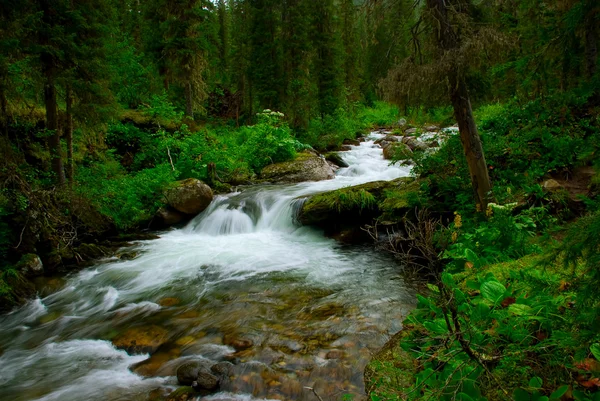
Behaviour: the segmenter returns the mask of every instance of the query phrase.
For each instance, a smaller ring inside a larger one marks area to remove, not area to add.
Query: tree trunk
[[[595,75],[597,67],[598,50],[597,37],[597,30],[593,16],[589,16],[586,21],[585,34],[585,48],[587,77],[591,79]]]
[[[455,117],[459,126],[460,137],[461,141],[468,165],[472,185],[476,204],[479,211],[485,211],[489,200],[491,188],[487,165],[484,155],[481,140],[474,119],[468,91],[464,80],[456,77],[450,80],[451,88],[451,99]]]
[[[450,89],[450,95],[455,117],[458,123],[461,140],[468,166],[476,204],[479,211],[484,211],[487,207],[491,189],[491,185],[481,142],[473,116],[470,99],[465,79],[460,73],[458,65],[452,65],[448,74]],[[459,37],[452,27],[448,15],[448,10],[444,0],[427,0],[427,6],[434,20],[432,23],[438,44],[439,49],[444,53],[460,47]]]
[[[57,185],[65,185],[65,177],[62,158],[60,142],[60,133],[58,127],[58,117],[57,94],[54,79],[52,60],[46,60],[43,62],[46,79],[44,87],[44,98],[46,113],[46,129],[51,132],[48,142],[49,151],[51,155],[51,161],[52,169],[56,176],[56,181]],[[43,58],[51,58],[51,56],[47,56]]]
[[[56,61],[53,55],[45,50],[40,56],[40,60],[43,74],[45,78],[44,89],[44,100],[46,115],[46,129],[51,132],[48,141],[48,148],[50,153],[52,169],[55,174],[56,185],[64,185],[66,180],[64,172],[60,142],[60,133],[58,127],[58,115],[57,94],[55,82],[56,72]],[[43,11],[43,22],[50,26],[54,26],[52,14],[52,6],[48,0],[39,2]],[[48,38],[44,36],[40,37],[40,43],[44,45],[48,45]]]
[[[3,129],[2,130],[3,134],[7,139],[9,135],[8,131],[9,129],[9,120],[7,108],[8,104],[7,105],[7,100],[4,89],[0,87],[0,101],[2,117],[2,125]]]
[[[191,118],[192,119],[194,118],[193,111],[193,99],[192,88],[192,84],[189,80],[185,85],[185,92],[186,108],[185,115]]]
[[[73,185],[74,173],[73,150],[73,123],[72,106],[73,98],[72,91],[69,85],[66,92],[66,118],[64,130],[64,134],[67,146],[67,163],[66,174],[70,185]]]

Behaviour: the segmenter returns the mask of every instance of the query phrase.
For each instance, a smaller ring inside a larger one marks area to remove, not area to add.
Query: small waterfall
[[[358,146],[353,146],[351,151],[340,154],[350,166],[339,170],[335,180],[283,186],[279,185],[256,187],[252,187],[247,191],[217,197],[210,206],[185,227],[185,232],[212,235],[227,235],[244,234],[270,230],[290,232],[298,228],[295,217],[301,205],[301,198],[316,193],[377,180],[389,180],[408,175],[409,171],[406,167],[391,166],[383,160],[381,148],[373,142],[380,136],[373,135],[370,140]]]
[[[141,242],[137,247],[139,256],[132,260],[108,260],[68,277],[62,289],[0,318],[0,399],[28,400],[94,401],[140,399],[156,388],[175,384],[175,368],[183,361],[193,358],[221,359],[234,350],[223,343],[229,333],[248,335],[255,345],[247,363],[239,365],[239,373],[264,365],[287,390],[312,385],[316,379],[328,382],[338,373],[327,400],[336,399],[340,386],[354,386],[347,390],[358,395],[361,390],[365,351],[382,346],[387,335],[399,328],[398,324],[414,301],[414,296],[404,285],[388,257],[367,249],[342,247],[317,230],[299,225],[294,219],[306,197],[321,192],[378,180],[389,180],[410,174],[409,168],[389,165],[382,157],[382,150],[372,142],[380,136],[374,135],[369,140],[340,154],[350,166],[339,170],[334,180],[286,185],[264,185],[248,187],[239,192],[217,197],[207,209],[183,228],[161,234],[159,239]],[[135,367],[149,355],[130,355],[114,347],[111,340],[128,329],[158,325],[168,333],[166,341],[141,372]],[[241,378],[213,399],[255,400],[248,395],[260,387],[259,398],[269,398],[267,386],[251,387]],[[331,349],[343,350],[344,358],[329,361],[326,356]],[[284,398],[308,399],[304,396],[287,394]],[[259,373],[252,380],[262,380]]]

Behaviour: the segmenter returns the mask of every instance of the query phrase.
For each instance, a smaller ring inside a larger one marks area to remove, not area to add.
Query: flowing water
[[[324,237],[321,231],[296,224],[294,218],[304,195],[377,180],[389,180],[408,175],[409,169],[388,165],[372,138],[342,155],[350,167],[339,170],[334,180],[288,185],[255,186],[215,199],[209,208],[183,228],[162,233],[159,239],[141,242],[134,247],[137,257],[131,260],[107,260],[53,284],[53,292],[0,319],[0,400],[136,400],[157,399],[177,385],[175,370],[185,360],[204,358],[214,361],[229,360],[235,362],[231,378],[210,400],[294,399],[317,400],[315,394],[303,387],[310,386],[325,400],[339,400],[346,394],[363,395],[362,372],[372,355],[396,330],[414,303],[414,293],[404,284],[395,261],[366,247],[346,247]],[[151,341],[152,354],[130,354],[112,345],[132,336],[138,345]]]

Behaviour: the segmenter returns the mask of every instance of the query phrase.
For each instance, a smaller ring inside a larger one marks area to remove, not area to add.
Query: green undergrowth
[[[18,288],[23,281],[13,267],[24,253],[40,254],[47,269],[53,269],[62,263],[77,263],[75,248],[84,242],[147,228],[157,210],[165,204],[164,191],[176,181],[191,178],[204,179],[216,192],[230,190],[232,185],[253,183],[266,165],[295,159],[303,150],[313,147],[317,149],[336,148],[346,139],[353,139],[375,127],[393,125],[397,120],[397,107],[378,101],[371,109],[356,103],[327,116],[312,119],[304,130],[290,128],[286,116],[277,111],[265,110],[248,119],[249,125],[239,126],[233,121],[215,119],[204,122],[186,119],[164,94],[153,96],[137,109],[114,113],[118,118],[88,127],[77,127],[74,132],[74,177],[72,185],[55,187],[56,178],[51,171],[51,155],[46,146],[49,133],[43,129],[44,111],[23,110],[23,115],[15,115],[9,128],[12,141],[0,140],[4,157],[0,165],[0,179],[4,183],[0,191],[0,297],[3,305],[12,305],[19,297]],[[366,191],[340,198],[339,208],[356,205],[366,208],[373,206],[373,200]]]
[[[568,248],[552,243],[535,253],[497,263],[486,263],[476,250],[468,248],[458,254],[460,236],[445,255],[451,261],[437,284],[429,284],[429,295],[418,295],[418,306],[405,321],[403,334],[394,338],[374,360],[366,371],[367,386],[372,400],[404,399],[421,400],[433,399],[440,400],[598,400],[598,378],[600,374],[600,303],[600,297],[590,289],[599,284],[596,262],[598,240],[575,255],[568,255]],[[566,242],[570,242],[584,233],[589,237],[599,234],[597,223],[600,218],[597,212],[581,224],[575,223],[567,232]],[[450,229],[455,233],[457,220]]]
[[[600,401],[600,211],[597,178],[600,135],[599,110],[582,90],[538,100],[485,106],[476,111],[493,187],[493,201],[486,210],[474,210],[470,179],[458,136],[451,136],[436,154],[414,154],[415,172],[419,177],[418,203],[427,212],[418,216],[408,236],[414,240],[413,254],[403,254],[405,260],[424,260],[432,279],[428,285],[428,292],[418,296],[418,307],[407,317],[402,334],[395,337],[366,369],[366,384],[372,400],[505,400],[528,401],[569,400]],[[561,188],[544,188],[543,182],[551,178],[562,181]],[[583,168],[597,172],[584,179],[575,172]]]
[[[328,205],[330,209],[334,209],[340,212],[347,210],[357,209],[360,211],[373,208],[376,204],[376,199],[371,193],[363,189],[356,190],[350,189],[340,190],[331,195],[328,199],[329,204]]]
[[[600,142],[600,109],[591,102],[591,95],[581,91],[576,91],[521,103],[516,100],[505,104],[494,104],[480,107],[475,113],[493,186],[493,196],[498,203],[504,204],[529,198],[540,203],[553,203],[555,207],[569,213],[566,200],[558,193],[553,193],[554,199],[541,199],[548,196],[540,185],[542,180],[551,177],[571,178],[575,169],[580,166],[598,166]],[[414,173],[427,180],[424,190],[430,199],[430,206],[437,209],[456,210],[465,210],[471,207],[472,191],[467,166],[459,136],[452,134],[436,154],[413,153]]]
[[[398,108],[390,104],[383,102],[375,102],[372,108],[359,104],[353,106],[346,109],[339,109],[335,113],[319,118],[312,119],[306,129],[297,131],[297,138],[301,141],[310,145],[320,151],[335,149],[339,148],[345,139],[356,139],[356,137],[368,133],[369,130],[381,127],[392,127],[398,124]]]

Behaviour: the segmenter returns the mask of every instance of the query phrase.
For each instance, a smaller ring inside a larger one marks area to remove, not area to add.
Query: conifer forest
[[[600,401],[600,1],[587,0],[0,0],[0,400],[15,401],[172,401],[350,400],[492,401]]]

